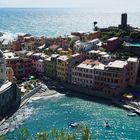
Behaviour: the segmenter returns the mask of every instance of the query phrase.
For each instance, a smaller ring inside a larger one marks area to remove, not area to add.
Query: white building
[[[74,45],[74,49],[77,51],[89,51],[93,49],[98,49],[97,46],[98,43],[99,45],[100,41],[99,39],[93,39],[93,40],[86,42],[81,42],[80,40],[76,41]]]
[[[4,39],[0,44],[0,48],[1,50],[5,50],[10,49],[11,45],[11,41],[8,39]]]

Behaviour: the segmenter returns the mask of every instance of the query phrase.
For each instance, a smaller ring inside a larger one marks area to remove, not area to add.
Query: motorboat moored
[[[107,129],[108,128],[110,127],[109,122],[106,121],[104,125]]]
[[[127,116],[136,116],[138,114],[134,113],[128,113]]]
[[[79,126],[79,123],[75,122],[73,123],[69,123],[68,125],[73,128],[75,128]]]

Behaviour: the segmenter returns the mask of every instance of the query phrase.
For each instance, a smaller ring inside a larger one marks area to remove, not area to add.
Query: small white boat
[[[76,122],[73,123],[69,123],[69,126],[75,128],[80,124]]]
[[[107,128],[111,127],[110,126],[108,122],[105,122],[104,126]]]
[[[29,99],[33,101],[38,100],[43,98],[41,97],[32,97]]]
[[[136,116],[138,114],[134,113],[128,113],[127,116]]]

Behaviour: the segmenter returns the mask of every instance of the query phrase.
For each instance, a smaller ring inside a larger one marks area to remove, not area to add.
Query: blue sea
[[[76,122],[81,123],[89,127],[92,133],[92,139],[101,140],[139,140],[140,138],[140,132],[139,134],[140,126],[140,118],[139,116],[131,117],[127,116],[128,112],[120,108],[115,107],[111,102],[100,99],[82,96],[82,98],[80,98],[79,94],[77,97],[58,94],[57,96],[51,97],[45,98],[47,99],[32,100],[17,113],[17,119],[13,119],[13,126],[16,125],[20,124],[20,127],[13,132],[7,134],[7,135],[10,139],[11,140],[19,140],[19,130],[23,128],[29,128],[30,130],[30,134],[34,137],[36,133],[37,132],[43,130],[48,130],[48,131],[53,128],[64,129],[72,130],[70,129],[68,125],[69,122]],[[108,121],[110,125],[109,129],[104,127],[105,121]],[[21,119],[23,121],[18,121]]]
[[[16,124],[17,129],[12,132],[7,134],[10,140],[18,140],[18,137],[17,137],[19,129],[25,127],[30,129],[30,132],[33,136],[38,131],[42,129],[50,130],[52,128],[68,128],[68,122],[74,121],[83,123],[90,127],[92,133],[93,139],[100,140],[140,140],[140,116],[132,117],[127,117],[127,111],[116,107],[107,101],[97,99],[92,97],[93,100],[89,97],[80,98],[78,97],[60,95],[53,97],[44,99],[36,100],[32,100],[17,113],[17,119],[11,119],[11,126]],[[19,33],[28,33],[36,36],[40,36],[44,35],[48,37],[60,36],[64,36],[71,33],[73,31],[93,31],[93,21],[97,21],[99,27],[117,26],[120,22],[120,13],[99,12],[92,9],[28,9],[8,9],[2,8],[0,11],[0,31],[5,32],[12,36]],[[134,13],[128,13],[128,25],[139,27],[140,25],[140,13],[132,12]],[[104,124],[105,120],[108,120],[111,126],[110,129],[105,129]]]
[[[51,8],[47,9],[18,9],[11,8],[7,9],[3,8],[1,9],[0,10],[0,31],[7,32],[15,34],[20,33],[28,33],[33,35],[37,35],[54,36],[66,35],[71,33],[73,31],[92,31],[93,29],[93,21],[97,21],[99,27],[118,26],[120,23],[121,18],[120,17],[121,13],[117,12],[115,13],[111,12],[100,12],[96,10],[92,9],[59,9],[55,8],[55,9]],[[128,13],[128,24],[138,27],[140,26],[140,21],[139,16],[140,18],[140,13],[136,12],[130,13]]]

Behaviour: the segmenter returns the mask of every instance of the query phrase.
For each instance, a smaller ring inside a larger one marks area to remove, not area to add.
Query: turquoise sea
[[[68,124],[70,122],[77,122],[82,123],[86,125],[91,128],[92,134],[92,139],[101,140],[139,140],[140,138],[140,132],[139,134],[140,126],[140,118],[139,116],[131,117],[127,116],[127,111],[124,110],[113,106],[111,102],[106,101],[92,97],[86,97],[82,96],[82,98],[72,96],[58,95],[58,96],[37,100],[30,102],[18,113],[17,117],[18,119],[19,117],[18,116],[23,117],[27,115],[28,117],[25,119],[21,121],[23,121],[20,127],[17,129],[13,132],[9,133],[8,136],[11,140],[18,140],[18,138],[19,128],[28,128],[30,129],[30,133],[34,136],[36,132],[40,131],[41,130],[50,130],[51,128],[68,129],[69,129]],[[108,129],[104,127],[105,120],[106,121],[108,121],[111,127]],[[16,124],[20,123],[20,120],[19,123],[16,119],[14,120]]]
[[[55,97],[31,101],[25,106],[20,110],[18,111],[16,119],[11,119],[11,127],[14,125],[19,128],[12,132],[7,134],[10,140],[18,140],[17,136],[19,129],[25,127],[29,128],[32,135],[33,135],[42,128],[48,130],[52,128],[68,128],[68,122],[74,121],[83,123],[87,125],[91,128],[93,139],[102,140],[140,140],[140,116],[132,117],[127,117],[127,111],[122,109],[115,107],[109,102],[90,97],[86,97],[82,98],[77,97],[60,95]],[[115,26],[120,24],[120,13],[115,13],[99,12],[92,9],[8,9],[2,8],[0,11],[0,31],[8,33],[11,35],[19,33],[29,33],[35,35],[57,36],[69,34],[73,31],[91,31],[93,28],[93,21],[98,21],[98,27],[107,27],[111,25]],[[128,13],[128,22],[130,25],[139,27],[140,23],[140,13],[132,12],[134,13]],[[112,127],[109,129],[104,129],[104,123],[107,119]],[[89,100],[92,98],[94,100]]]

